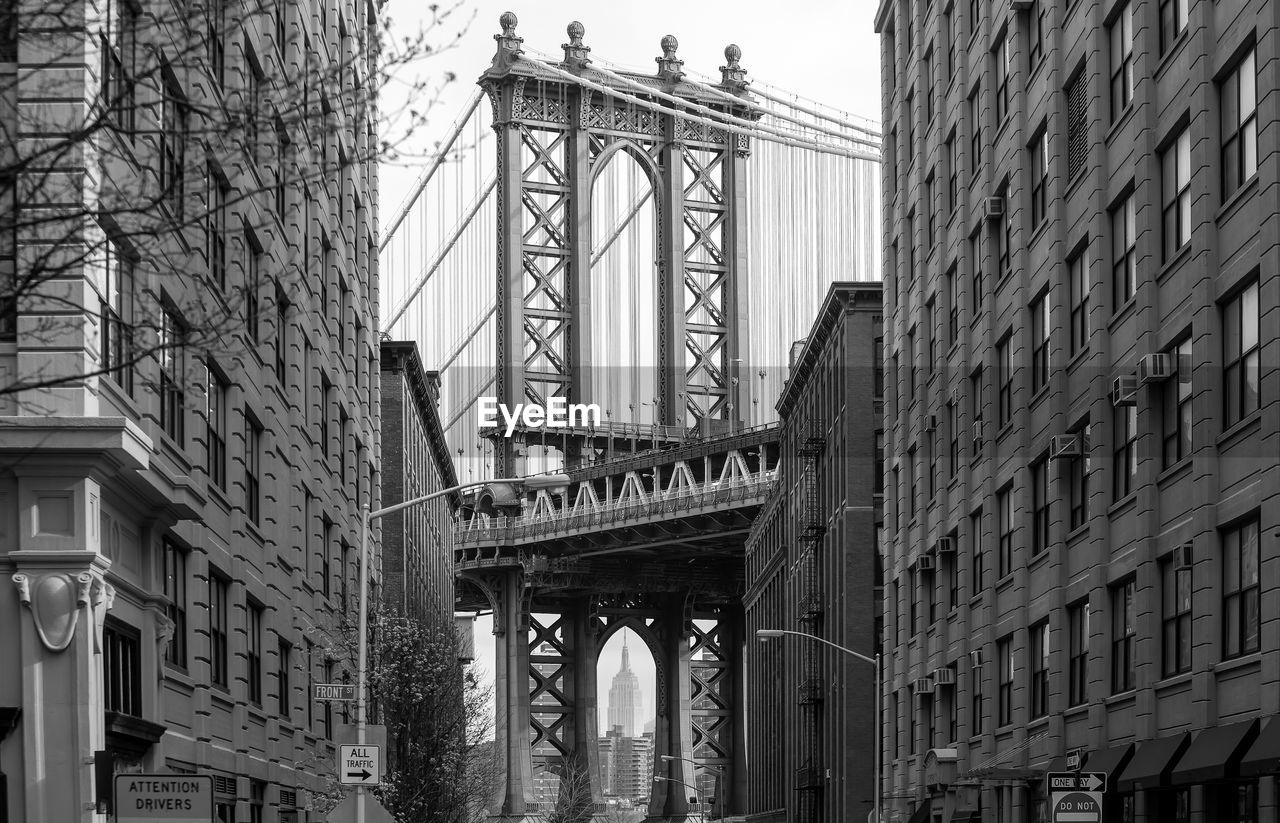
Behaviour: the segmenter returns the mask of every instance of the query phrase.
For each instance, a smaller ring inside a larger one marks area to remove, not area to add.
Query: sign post
[[[209,823],[213,820],[213,777],[208,775],[158,774],[117,774],[115,778],[114,795],[115,823],[190,823],[194,821]]]
[[[367,786],[378,786],[381,782],[381,747],[358,743],[339,745],[338,768],[339,782],[344,785]]]

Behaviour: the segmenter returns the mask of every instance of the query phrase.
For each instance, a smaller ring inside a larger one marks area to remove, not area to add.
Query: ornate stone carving
[[[20,602],[30,610],[37,634],[43,644],[49,651],[58,652],[65,650],[73,640],[82,608],[89,603],[94,576],[86,571],[74,576],[65,572],[54,572],[34,576],[19,572],[13,575],[12,579],[17,589]]]

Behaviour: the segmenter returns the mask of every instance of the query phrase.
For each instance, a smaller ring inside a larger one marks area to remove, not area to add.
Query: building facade
[[[757,630],[782,629],[815,635],[869,657],[875,654],[879,629],[879,566],[876,549],[882,494],[878,479],[883,376],[879,353],[882,335],[880,283],[833,283],[806,339],[793,350],[790,374],[777,405],[782,427],[778,485],[751,530],[746,547],[746,712],[752,723],[748,744],[750,820],[784,823],[832,823],[866,819],[872,808],[875,741],[873,666],[813,641],[790,637],[755,643]]]
[[[1276,543],[1280,517],[1280,109],[1280,5],[1264,0],[1043,0],[940,2],[885,0],[879,7],[886,144],[884,175],[887,466],[884,727],[886,820],[1050,820],[1044,777],[1078,755],[1085,770],[1108,773],[1104,810],[1109,821],[1276,821],[1280,740],[1280,555]]]
[[[612,679],[608,696],[608,725],[610,729],[620,727],[624,737],[636,737],[640,732],[639,722],[643,714],[643,703],[639,679],[630,667],[629,651],[624,633],[621,667]]]
[[[312,683],[342,680],[346,666],[344,617],[354,606],[360,504],[377,504],[376,166],[369,158],[374,111],[365,85],[379,21],[367,3],[183,4],[20,0],[0,26],[0,187],[7,199],[0,261],[0,544],[0,638],[12,657],[1,675],[0,820],[99,822],[110,818],[113,771],[211,775],[217,822],[315,820],[332,789],[339,705],[312,701]]]
[[[381,493],[383,505],[392,505],[456,486],[458,482],[439,419],[439,380],[436,372],[424,370],[415,342],[382,341],[380,392]],[[381,518],[382,605],[425,621],[452,625],[454,611],[453,512],[461,499],[455,494]]]

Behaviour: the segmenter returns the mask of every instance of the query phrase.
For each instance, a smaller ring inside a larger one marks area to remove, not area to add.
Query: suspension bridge
[[[775,477],[780,453],[774,404],[786,379],[791,347],[805,334],[830,281],[878,279],[880,135],[877,124],[747,78],[740,49],[730,44],[717,77],[685,68],[674,36],[663,37],[654,72],[632,70],[591,54],[581,23],[570,23],[562,53],[553,57],[526,46],[508,12],[479,88],[381,238],[382,328],[393,338],[417,341],[425,363],[441,374],[441,419],[464,480],[564,470],[571,483],[561,495],[544,491],[496,516],[466,506],[457,531],[455,556],[463,605],[492,610],[497,644],[497,741],[503,778],[491,812],[506,820],[531,821],[554,805],[566,769],[587,774],[590,800],[601,810],[595,670],[598,651],[612,633],[627,626],[649,646],[656,664],[655,785],[648,807],[650,820],[682,821],[694,814],[685,786],[716,795],[721,818],[745,811],[742,672],[742,542]],[[605,419],[565,428],[480,429],[480,399],[544,405],[553,398],[599,405]]]

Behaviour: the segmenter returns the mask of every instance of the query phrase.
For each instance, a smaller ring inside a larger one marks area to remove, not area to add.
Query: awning
[[[925,799],[917,805],[913,813],[909,819],[908,823],[926,823],[930,820],[931,803],[931,799]]]
[[[1045,765],[1043,770],[1047,773],[1052,772],[1059,772],[1068,771],[1066,755],[1061,755],[1051,760]]]
[[[966,809],[968,808],[954,811],[948,823],[982,823],[980,811],[973,809]]]
[[[1104,772],[1108,775],[1107,780],[1108,789],[1112,788],[1125,772],[1133,754],[1134,746],[1130,742],[1105,749],[1094,751],[1088,754],[1084,762],[1084,771],[1095,772]]]
[[[1280,715],[1276,715],[1266,722],[1255,741],[1241,760],[1239,771],[1241,776],[1249,777],[1272,773],[1280,773]]]
[[[1252,719],[1223,726],[1206,728],[1196,736],[1172,772],[1172,781],[1178,784],[1199,783],[1237,776],[1240,760],[1257,737],[1257,719]]]
[[[1108,787],[1116,791],[1127,792],[1137,789],[1150,789],[1169,784],[1169,773],[1188,746],[1190,736],[1187,732],[1169,737],[1158,738],[1138,744],[1136,751],[1121,777]],[[1092,757],[1089,762],[1092,768]]]

